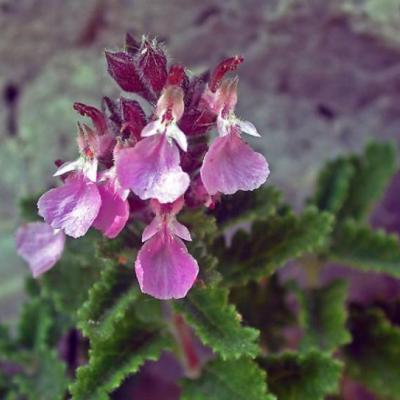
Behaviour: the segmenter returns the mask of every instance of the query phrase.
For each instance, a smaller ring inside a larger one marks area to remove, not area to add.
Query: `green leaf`
[[[240,231],[235,235],[230,248],[223,248],[219,241],[218,245],[221,264],[219,269],[223,276],[223,282],[227,285],[234,286],[246,284],[248,281],[255,280],[268,276],[291,259],[297,258],[306,253],[314,251],[324,245],[327,237],[331,231],[333,223],[333,217],[329,213],[317,211],[314,207],[309,207],[302,215],[297,216],[290,212],[284,215],[273,215],[265,221],[255,223],[250,234]]]
[[[346,328],[347,313],[345,304],[347,292],[347,284],[343,281],[336,281],[325,287],[303,291],[297,291],[301,309],[299,317],[301,326],[304,330],[304,335],[301,342],[300,347],[303,351],[308,351],[312,349],[316,349],[324,351],[333,352],[342,345],[347,343],[352,339]]]
[[[386,273],[400,278],[400,245],[398,236],[391,234],[387,234],[380,230],[374,231],[369,228],[351,220],[343,223],[335,234],[332,243],[329,254],[329,259],[366,271],[372,271]]]
[[[364,220],[369,214],[376,201],[380,199],[390,179],[394,174],[396,170],[396,151],[394,145],[387,143],[373,143],[368,144],[362,156],[350,156],[349,160],[353,166],[354,172],[349,185],[349,190],[339,214],[341,220],[348,217],[358,220]]]
[[[77,309],[86,299],[88,294],[88,290],[99,277],[101,271],[104,267],[104,260],[96,256],[97,242],[100,236],[96,231],[90,231],[82,238],[73,240],[67,239],[66,246],[63,256],[53,269],[47,272],[40,281],[43,296],[53,301],[58,311],[67,313],[74,319]]]
[[[25,222],[28,222],[41,220],[40,216],[38,214],[37,202],[40,196],[41,195],[34,195],[32,196],[24,197],[19,200],[19,206],[21,217]]]
[[[141,295],[130,268],[109,261],[103,270],[99,279],[89,291],[89,295],[87,300],[78,311],[78,326],[90,340],[89,363],[78,369],[75,383],[70,388],[73,400],[97,400],[108,399],[111,392],[118,387],[127,376],[136,372],[146,360],[157,360],[162,351],[171,348],[171,341],[169,337],[165,337],[160,330],[162,318],[159,302]],[[152,312],[149,316],[143,315],[143,309]]]
[[[126,313],[130,311],[139,295],[139,291],[137,287],[133,285],[133,275],[131,270],[121,265],[116,265],[112,262],[108,262],[104,267],[97,282],[88,290],[88,298],[82,305],[78,311],[78,327],[82,332],[84,336],[88,337],[93,342],[98,338],[105,340],[113,335],[115,324],[126,316]]]
[[[288,352],[263,358],[259,363],[267,370],[268,378],[268,382],[271,392],[275,394],[279,400],[324,400],[328,394],[332,394],[338,391],[338,385],[341,374],[342,365],[327,354],[316,351],[312,351],[307,353],[300,353]]]
[[[151,360],[155,361],[159,358],[162,351],[170,349],[172,345],[169,337],[162,336],[159,332],[153,332],[145,331],[140,329],[140,324],[134,316],[121,320],[115,328],[115,334],[113,337],[101,342],[97,342],[96,347],[90,351],[89,363],[77,369],[76,382],[69,388],[72,395],[72,400],[108,400],[111,392],[120,386],[123,380],[129,375],[137,372],[143,363],[147,360]]]
[[[14,377],[13,381],[19,393],[25,397],[22,398],[29,400],[64,400],[68,384],[68,380],[66,377],[66,366],[58,357],[57,352],[46,348],[33,353],[28,360],[23,373],[19,374]]]
[[[259,350],[256,341],[260,332],[252,328],[241,326],[241,317],[237,312],[234,306],[228,303],[228,292],[226,289],[214,288],[192,288],[188,295],[184,299],[175,301],[174,305],[177,312],[182,313],[187,321],[193,328],[203,343],[209,346],[224,359],[234,358],[238,358],[244,355],[256,356]]]
[[[246,358],[241,359],[225,361],[221,359],[217,359],[207,364],[201,377],[197,380],[186,380],[183,384],[183,391],[180,400],[275,400],[274,396],[267,393],[266,379],[265,372],[260,369],[254,361]]]
[[[355,169],[351,162],[348,158],[338,158],[338,159],[328,162],[319,175],[317,180],[316,193],[314,197],[310,202],[314,204],[321,210],[328,211],[336,214],[341,209],[348,194],[349,189],[352,177],[354,177]]]
[[[344,353],[346,364],[346,373],[356,380],[363,383],[367,388],[374,392],[379,396],[386,399],[397,400],[400,392],[400,328],[391,324],[386,318],[383,312],[378,309],[371,309],[367,310],[355,310],[351,311],[350,328],[352,333],[353,339],[352,343],[345,347]]]
[[[280,204],[282,199],[282,193],[272,186],[268,186],[254,191],[242,191],[238,192],[234,195],[227,196],[223,196],[221,201],[218,202],[213,213],[216,218],[218,226],[222,229],[235,225],[242,222],[252,222],[258,220],[265,220],[271,215],[276,212],[277,208]]]
[[[270,351],[278,351],[286,341],[283,331],[285,327],[293,326],[297,319],[293,309],[289,305],[287,299],[288,292],[287,288],[280,283],[276,274],[264,282],[251,282],[244,286],[236,287],[231,291],[230,298],[233,303],[237,306],[239,312],[243,315],[243,319],[247,324],[260,330],[261,342],[261,347]]]

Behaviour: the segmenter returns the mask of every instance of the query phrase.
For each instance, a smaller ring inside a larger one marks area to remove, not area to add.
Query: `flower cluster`
[[[183,207],[212,207],[222,194],[233,194],[240,190],[254,190],[264,183],[269,173],[268,165],[264,157],[252,149],[241,137],[242,133],[259,136],[255,127],[249,122],[240,120],[235,114],[238,78],[225,78],[227,72],[234,72],[243,59],[237,56],[223,61],[211,73],[190,77],[182,65],[168,65],[166,55],[158,42],[144,38],[138,44],[129,34],[124,51],[106,52],[108,72],[124,92],[132,94],[115,101],[105,97],[102,110],[76,102],[74,108],[82,115],[91,119],[92,125],[78,124],[78,144],[80,156],[77,160],[61,164],[54,175],[60,177],[64,184],[43,194],[38,201],[38,209],[45,222],[22,227],[17,234],[17,247],[19,252],[29,263],[35,277],[53,267],[62,254],[64,234],[76,238],[83,236],[92,227],[100,231],[108,238],[115,238],[131,219],[139,218],[147,224],[142,237],[144,243],[137,256],[135,270],[142,291],[160,299],[180,298],[185,296],[197,277],[199,267],[196,261],[189,253],[183,241],[191,241],[190,231],[175,218]],[[219,135],[208,145],[210,133],[214,127]],[[142,212],[146,207],[155,218],[147,220],[149,213]],[[151,109],[147,116],[143,109]],[[139,214],[137,204],[141,205]]]

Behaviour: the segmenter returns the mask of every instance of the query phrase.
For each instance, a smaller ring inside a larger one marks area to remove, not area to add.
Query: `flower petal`
[[[142,137],[149,137],[158,134],[162,134],[163,126],[160,121],[160,120],[157,119],[149,123],[142,129],[141,134]]]
[[[186,152],[188,147],[188,144],[186,136],[182,130],[175,124],[173,124],[168,127],[167,131],[167,135],[171,138],[173,138],[182,150]]]
[[[142,242],[144,242],[150,239],[151,238],[160,231],[161,227],[161,221],[160,219],[157,215],[151,222],[150,224],[146,226],[142,234]]]
[[[179,222],[173,217],[171,221],[170,222],[170,228],[173,233],[180,238],[186,240],[186,241],[190,241],[192,240],[190,232],[187,227]]]
[[[189,185],[189,176],[184,172],[180,166],[180,160],[179,151],[174,143],[169,143],[164,135],[156,135],[139,141],[133,148],[121,149],[118,153],[116,159],[116,168],[119,181],[122,187],[129,188],[143,200],[154,198],[161,203],[169,203],[174,201],[186,191]]]
[[[255,137],[259,137],[261,136],[258,132],[255,126],[251,122],[247,121],[236,120],[238,121],[236,122],[238,126],[241,131]]]
[[[42,222],[34,222],[23,225],[19,228],[16,234],[16,242],[17,252],[28,264],[34,278],[36,278],[50,269],[58,262],[62,255],[65,243],[65,234],[61,231],[56,231],[47,224]]]
[[[66,234],[75,238],[83,236],[88,230],[96,218],[100,208],[101,202],[100,194],[95,184],[89,180],[82,174],[75,174],[68,177],[64,185],[58,188],[52,189],[41,196],[38,202],[39,214],[44,218],[47,223],[55,229],[63,229]]]
[[[266,180],[269,174],[268,163],[262,155],[254,151],[249,145],[245,143],[237,133],[231,132],[230,134],[222,137],[218,137],[211,145],[205,156],[201,170],[201,177],[204,185],[209,194],[213,195],[219,192],[226,194],[232,194],[240,190],[254,190],[261,186]]]
[[[146,293],[156,298],[165,300],[174,298],[177,299],[185,297],[188,291],[192,286],[198,274],[198,265],[196,261],[188,252],[186,247],[182,241],[166,230],[162,230],[144,244],[138,254],[135,265],[135,270],[142,292]]]
[[[101,206],[98,215],[93,223],[93,227],[99,230],[107,237],[111,239],[116,237],[122,230],[124,228],[129,217],[129,204],[127,200],[122,198],[119,193],[115,184],[112,179],[108,179],[102,184],[98,184],[98,189],[101,199]]]
[[[81,157],[76,160],[66,162],[61,165],[53,175],[54,176],[61,176],[69,172],[71,172],[77,170],[81,170],[83,167],[84,161]]]

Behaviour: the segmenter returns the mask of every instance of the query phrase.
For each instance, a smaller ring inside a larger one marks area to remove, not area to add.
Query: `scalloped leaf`
[[[230,299],[237,307],[242,316],[244,321],[251,326],[260,330],[261,347],[270,351],[278,351],[286,341],[284,334],[284,328],[294,325],[297,320],[297,316],[287,300],[288,292],[286,285],[282,285],[279,280],[277,274],[264,281],[260,282],[251,282],[244,286],[233,288],[230,294]]]
[[[386,234],[383,230],[374,231],[370,228],[350,220],[342,224],[334,236],[329,253],[329,258],[334,261],[339,262],[361,270],[386,273],[396,277],[400,277],[400,245],[398,236],[393,234]]]
[[[224,361],[220,359],[215,360],[206,365],[202,376],[196,380],[187,380],[183,382],[183,390],[181,400],[247,400],[275,400],[275,396],[267,393],[266,376],[264,371],[260,369],[254,361],[246,358],[242,358],[237,360]]]
[[[314,197],[311,201],[311,203],[317,206],[321,210],[337,213],[343,205],[347,197],[352,177],[355,175],[355,169],[351,162],[348,158],[339,158],[335,160],[327,162],[327,163],[320,173],[317,179],[316,192]]]
[[[135,373],[146,360],[157,360],[163,350],[169,349],[171,345],[170,338],[165,338],[160,330],[162,319],[160,307],[161,303],[153,299],[142,296],[134,278],[133,273],[126,265],[117,264],[110,259],[101,273],[100,278],[89,291],[88,299],[78,311],[78,326],[82,332],[90,340],[89,363],[77,370],[76,380],[70,388],[73,400],[108,399],[111,392],[117,388],[128,375]],[[143,310],[151,311],[152,315],[145,315]]]
[[[272,355],[266,358],[260,359],[260,364],[267,370],[269,387],[271,392],[275,394],[279,400],[324,400],[327,395],[337,393],[339,386],[339,381],[341,376],[342,364],[332,358],[327,354],[316,351],[312,351],[307,353],[302,353],[288,352],[277,355]]]
[[[339,347],[347,343],[352,339],[346,328],[347,313],[345,304],[347,293],[347,286],[345,282],[338,280],[325,287],[303,291],[298,290],[297,294],[301,308],[299,316],[300,324],[304,330],[304,335],[301,341],[300,347],[302,351],[308,351],[312,349],[316,349],[324,351],[333,352]]]
[[[354,172],[350,181],[348,192],[338,216],[342,219],[349,217],[360,221],[366,218],[369,214],[376,201],[380,199],[390,179],[394,174],[396,170],[396,149],[392,144],[372,142],[367,145],[362,155],[358,156],[350,156],[349,160],[353,166]]]
[[[90,351],[88,364],[78,368],[76,375],[76,380],[70,388],[72,396],[72,400],[108,400],[111,392],[119,387],[124,379],[128,376],[138,371],[145,361],[150,360],[156,361],[160,356],[162,351],[169,350],[172,346],[171,339],[162,335],[157,331],[142,330],[141,323],[133,314],[127,318],[121,319],[114,327],[114,335],[102,341],[97,341],[95,346]]]
[[[397,400],[400,392],[400,365],[399,361],[400,357],[400,327],[392,325],[380,309],[370,309],[368,310],[352,310],[350,322],[350,328],[353,338],[352,343],[345,347],[344,352],[346,364],[346,373],[356,380],[363,383],[366,387],[381,397],[386,399]]]
[[[203,343],[209,346],[216,352],[220,354],[223,359],[238,358],[245,355],[254,356],[258,355],[259,349],[256,341],[260,333],[256,329],[241,326],[241,317],[236,310],[234,306],[228,303],[228,292],[226,289],[214,288],[193,288],[185,299],[175,301],[174,304],[176,311],[183,314],[186,320],[192,327]]]
[[[333,223],[333,218],[331,214],[317,211],[315,207],[308,207],[301,216],[297,216],[290,212],[283,215],[273,215],[265,221],[256,222],[253,226],[250,234],[240,230],[234,237],[231,246],[227,247],[218,241],[218,256],[221,261],[219,269],[223,276],[223,281],[226,285],[233,286],[242,285],[252,280],[258,280],[271,274],[291,259],[297,258],[306,253],[314,251],[324,246],[326,240],[332,229]]]
[[[100,234],[94,231],[90,231],[84,237],[75,240],[67,239],[63,256],[56,266],[46,273],[39,281],[42,289],[42,295],[54,302],[57,311],[68,314],[71,318],[75,318],[77,309],[86,300],[89,288],[97,281],[105,264],[104,259],[98,257],[96,252],[97,244]]]
[[[282,193],[276,188],[271,186],[253,191],[242,191],[238,192],[234,195],[226,196],[228,195],[223,196],[221,201],[217,204],[213,213],[215,215],[218,226],[222,229],[224,229],[242,222],[253,222],[259,220],[264,220],[274,213],[275,213],[282,200]]]
[[[30,400],[62,400],[65,398],[68,382],[66,371],[66,365],[60,360],[56,351],[45,348],[38,351],[27,356],[24,372],[16,375],[13,379],[13,383],[16,387],[19,394],[23,396],[23,399]]]

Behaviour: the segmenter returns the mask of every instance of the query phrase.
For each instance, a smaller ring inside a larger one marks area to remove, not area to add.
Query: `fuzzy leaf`
[[[266,379],[265,372],[260,369],[254,361],[246,358],[226,361],[219,359],[213,361],[206,366],[202,376],[198,380],[186,381],[183,384],[183,391],[181,400],[247,400],[275,400],[274,396],[267,393]]]
[[[342,345],[347,343],[352,339],[345,326],[347,317],[345,305],[347,290],[347,286],[344,281],[335,281],[326,287],[304,291],[298,291],[298,297],[301,305],[300,318],[300,324],[304,330],[304,335],[300,346],[302,350],[308,351],[314,348],[319,350],[332,352]]]
[[[252,328],[240,326],[241,317],[237,312],[234,306],[228,303],[228,291],[224,289],[214,288],[193,288],[185,299],[179,300],[174,302],[175,308],[177,312],[182,313],[187,321],[192,327],[203,343],[209,346],[216,352],[220,354],[223,359],[238,358],[245,355],[256,356],[258,352],[258,346],[256,342],[259,332]]]
[[[91,349],[88,364],[77,369],[76,382],[70,387],[73,400],[108,400],[111,392],[120,386],[123,380],[129,375],[137,372],[143,363],[147,360],[157,360],[163,350],[168,350],[171,346],[170,338],[162,336],[158,331],[153,332],[141,329],[141,322],[133,315],[120,320],[114,327],[114,335],[102,341],[97,341],[95,347]]]
[[[19,200],[19,208],[21,216],[21,217],[24,221],[25,222],[40,221],[41,217],[38,215],[37,202],[40,196],[41,195],[31,195],[33,196],[24,197]]]
[[[305,253],[315,250],[324,245],[326,239],[332,228],[333,218],[329,213],[319,212],[311,206],[302,215],[296,216],[290,212],[284,215],[272,215],[268,220],[254,223],[250,234],[240,231],[234,236],[231,246],[219,251],[218,255],[222,264],[219,269],[222,274],[227,285],[235,286],[270,275],[285,263],[291,259],[299,257]],[[222,247],[220,242],[217,247]]]
[[[126,53],[122,52],[112,52],[106,51],[105,53],[108,69],[110,75],[122,89],[128,92],[138,93],[142,95],[147,94],[147,91],[143,84],[136,67],[133,57]]]
[[[288,291],[285,286],[281,285],[276,274],[264,282],[251,282],[244,286],[236,287],[231,291],[230,298],[236,305],[244,320],[251,326],[260,330],[261,346],[271,351],[278,351],[285,342],[285,338],[283,334],[283,329],[289,326],[293,326],[297,319],[295,313],[289,305],[287,298]]]
[[[368,388],[381,397],[386,399],[397,400],[400,392],[400,366],[399,362],[400,356],[400,328],[391,324],[386,318],[383,312],[378,309],[370,309],[365,311],[361,310],[355,310],[351,313],[350,326],[353,338],[352,343],[346,346],[344,353],[346,364],[346,371],[352,378],[363,383]]]
[[[86,299],[88,294],[88,290],[99,277],[101,271],[104,266],[104,260],[96,256],[97,241],[100,235],[97,232],[91,231],[85,237],[75,240],[67,240],[65,250],[62,258],[53,269],[49,271],[41,278],[40,282],[42,289],[42,294],[53,301],[58,311],[65,312],[74,317],[78,308]]]
[[[260,360],[260,364],[267,370],[268,378],[268,382],[271,392],[275,394],[279,400],[324,400],[327,395],[337,392],[342,366],[339,362],[331,358],[329,355],[315,351],[307,353],[295,353],[289,352],[268,357]]]
[[[90,351],[88,364],[78,369],[75,383],[71,387],[71,392],[74,400],[107,399],[109,394],[120,385],[123,380],[130,374],[135,373],[146,360],[157,360],[161,352],[170,347],[170,340],[162,335],[159,330],[161,317],[160,304],[152,299],[143,299],[133,277],[131,269],[110,261],[103,270],[99,279],[89,291],[88,299],[78,311],[78,326],[84,335],[90,339]],[[149,310],[147,303],[151,303],[151,316],[143,318],[143,308]]]
[[[68,382],[66,375],[66,367],[64,363],[60,361],[55,350],[42,349],[36,352],[31,355],[23,373],[15,376],[13,382],[16,386],[19,393],[27,400],[64,400]]]
[[[394,146],[388,143],[377,143],[371,142],[366,148],[364,152],[361,156],[350,156],[349,160],[353,166],[354,170],[349,186],[349,190],[339,213],[341,219],[348,217],[358,220],[362,220],[368,215],[375,203],[382,195],[390,178],[394,175],[396,168],[396,151]]]
[[[314,197],[311,201],[314,204],[321,210],[337,213],[343,205],[346,199],[352,178],[355,172],[355,170],[350,160],[346,158],[338,158],[338,159],[328,162],[320,173],[317,180],[316,193]]]
[[[138,288],[133,287],[133,281],[132,272],[123,266],[114,264],[110,262],[102,271],[99,279],[88,292],[88,299],[82,305],[78,312],[78,328],[82,331],[83,335],[89,338],[93,343],[97,339],[107,339],[113,335],[115,323],[124,317],[128,309],[132,308],[139,294]]]
[[[398,236],[380,231],[374,231],[369,228],[351,220],[343,223],[335,234],[329,254],[330,259],[362,270],[386,273],[400,278],[400,245]]]
[[[264,220],[274,213],[281,202],[282,198],[282,193],[272,186],[270,186],[254,191],[241,191],[231,196],[223,196],[221,201],[217,205],[214,211],[218,226],[223,229],[242,222],[253,222],[259,220]]]

